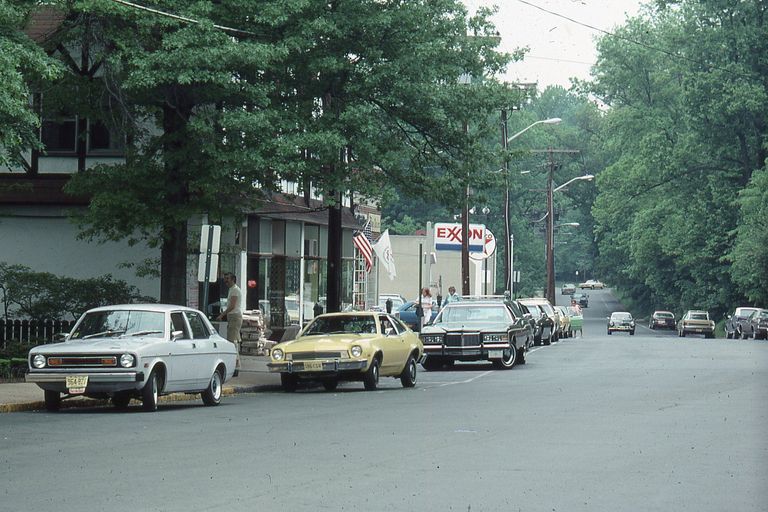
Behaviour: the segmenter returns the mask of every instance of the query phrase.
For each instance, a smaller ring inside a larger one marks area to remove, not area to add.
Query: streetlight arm
[[[593,175],[584,175],[586,176],[582,176],[576,177],[559,186],[554,189],[553,188],[553,192],[556,192],[564,188],[573,182],[583,180],[590,181],[595,178],[594,177]]]
[[[550,118],[552,119],[541,120],[537,121],[520,131],[508,138],[506,142],[510,142],[517,138],[530,129],[540,124],[557,124],[561,122],[561,118]]]

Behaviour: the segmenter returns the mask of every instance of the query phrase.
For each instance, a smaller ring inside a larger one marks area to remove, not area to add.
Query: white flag
[[[397,274],[396,275],[395,263],[391,247],[388,230],[387,229],[373,246],[373,248],[387,273],[388,273],[390,280],[394,280]]]

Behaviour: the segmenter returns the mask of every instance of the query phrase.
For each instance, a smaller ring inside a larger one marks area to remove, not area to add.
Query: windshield
[[[481,322],[485,323],[494,322],[510,322],[510,316],[509,312],[504,305],[476,305],[463,304],[459,305],[446,307],[440,314],[434,324],[444,323],[461,322]]]
[[[631,320],[632,318],[631,314],[629,313],[613,313],[612,315],[612,319],[615,320]]]
[[[768,319],[768,311],[764,310],[760,310],[753,314],[753,317],[757,319]]]
[[[347,315],[343,316],[338,316],[318,317],[310,324],[304,333],[303,336],[314,335],[343,334],[345,333],[354,334],[374,334],[377,332],[375,318],[369,315]]]
[[[73,332],[70,339],[83,339],[100,336],[122,336],[143,335],[160,338],[164,337],[164,313],[160,312],[132,310],[111,310],[87,313]]]

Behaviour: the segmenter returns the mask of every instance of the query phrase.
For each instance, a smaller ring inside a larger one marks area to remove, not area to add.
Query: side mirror
[[[184,334],[182,330],[175,330],[177,331],[172,331],[171,336],[171,340],[174,341],[178,340],[178,339],[182,338],[183,334]]]

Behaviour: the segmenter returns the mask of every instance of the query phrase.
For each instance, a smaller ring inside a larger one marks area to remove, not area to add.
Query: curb
[[[222,390],[222,396],[229,396],[237,394],[250,393],[261,391],[272,391],[280,389],[280,385],[268,384],[261,385],[241,386],[224,386]],[[32,401],[28,402],[5,404],[0,404],[0,413],[6,413],[30,411],[45,410],[45,401]],[[106,399],[94,399],[84,397],[71,399],[62,400],[60,408],[91,407],[102,407],[111,405],[110,401]],[[174,393],[160,396],[158,400],[161,403],[193,400],[197,397],[198,393]],[[131,402],[132,405],[140,404],[140,401],[133,399]]]

